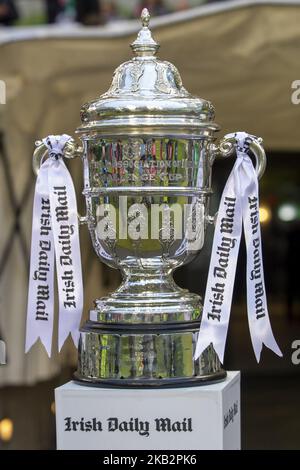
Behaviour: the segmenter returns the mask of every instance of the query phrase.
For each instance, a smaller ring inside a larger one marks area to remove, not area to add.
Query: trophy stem
[[[178,287],[173,278],[173,269],[145,269],[139,270],[135,268],[124,268],[122,271],[123,280],[120,286],[116,291],[117,294],[125,293],[131,297],[152,297],[162,293],[165,294],[169,293],[182,295],[182,292],[188,292]]]
[[[170,323],[188,321],[199,321],[201,313],[201,305],[199,296],[179,287],[175,282],[172,275],[173,269],[169,268],[153,269],[148,268],[141,270],[136,267],[127,267],[121,270],[123,279],[121,285],[112,293],[110,297],[99,299],[95,301],[95,309],[90,311],[90,320],[99,322],[114,323],[146,324],[151,323]]]

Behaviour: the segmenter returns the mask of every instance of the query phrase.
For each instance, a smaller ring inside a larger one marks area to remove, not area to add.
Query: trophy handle
[[[35,141],[36,148],[33,154],[32,165],[34,174],[37,176],[41,165],[43,161],[48,155],[48,150],[45,144],[41,141]],[[83,153],[83,149],[80,145],[75,143],[74,139],[70,139],[66,144],[64,148],[64,157],[68,159],[72,159],[78,157],[82,157]],[[79,224],[87,224],[87,216],[80,216],[78,213],[78,218]]]
[[[259,137],[254,139],[250,142],[249,147],[255,158],[256,162],[256,171],[258,179],[262,177],[265,171],[266,167],[266,154],[264,149],[262,145],[263,139]],[[235,138],[226,134],[218,146],[213,145],[212,152],[212,157],[213,161],[216,157],[226,158],[233,155],[235,148]]]
[[[234,154],[235,148],[235,138],[230,135],[225,135],[218,145],[212,144],[211,149],[211,164],[213,164],[214,160],[219,157],[224,158],[230,157]],[[258,179],[262,177],[265,171],[266,167],[266,154],[264,149],[262,145],[264,139],[258,137],[250,141],[249,147],[255,158],[256,162],[256,167],[255,167]],[[217,211],[214,216],[207,215],[207,222],[215,225],[218,213]]]

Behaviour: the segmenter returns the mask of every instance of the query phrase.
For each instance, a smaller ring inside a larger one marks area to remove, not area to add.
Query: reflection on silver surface
[[[157,385],[166,382],[175,384],[187,379],[219,380],[225,375],[220,369],[220,364],[212,347],[208,347],[199,360],[193,362],[193,355],[199,327],[198,323],[186,331],[181,329],[165,332],[157,330],[136,332],[124,331],[119,330],[118,332],[98,330],[90,323],[81,333],[79,365],[77,373],[77,378],[92,382],[98,382],[102,380],[113,385],[121,385],[125,382],[129,385],[139,385],[136,383],[147,385]]]
[[[207,189],[210,185],[210,163],[206,157],[207,151],[207,141],[198,138],[193,140],[162,138],[132,138],[122,139],[110,138],[92,139],[85,142],[85,152],[87,156],[85,163],[85,188],[112,188],[120,186],[130,187],[134,186],[139,187],[163,187],[167,186],[173,188],[188,187],[202,189]]]

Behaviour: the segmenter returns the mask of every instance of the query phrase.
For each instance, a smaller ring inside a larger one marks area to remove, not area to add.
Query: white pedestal
[[[113,389],[88,387],[69,382],[55,390],[56,408],[57,448],[67,450],[136,450],[140,449],[167,450],[240,449],[240,372],[228,372],[226,380],[220,383],[195,387],[167,389]]]

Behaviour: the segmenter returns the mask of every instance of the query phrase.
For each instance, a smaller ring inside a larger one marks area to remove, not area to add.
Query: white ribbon
[[[39,338],[40,338],[50,358],[51,352],[53,330],[54,308],[54,259],[55,257],[59,300],[59,329],[58,334],[59,352],[70,333],[77,348],[79,337],[79,329],[83,305],[83,291],[76,197],[72,179],[62,159],[64,146],[71,137],[67,135],[60,136],[50,136],[42,140],[48,149],[49,158],[44,161],[40,167],[36,183],[34,199],[31,250],[29,289],[27,313],[26,338],[26,353]]]
[[[256,173],[251,160],[247,153],[249,149],[249,143],[257,138],[243,132],[238,132],[227,137],[235,137],[237,158],[222,195],[216,224],[201,323],[194,359],[197,359],[211,343],[223,364],[224,353],[230,314],[237,261],[242,231],[243,226],[245,236],[247,256],[247,304],[248,320],[252,344],[257,362],[259,362],[263,344],[280,356],[283,356],[273,335],[268,312],[264,279],[259,212],[258,182]]]

